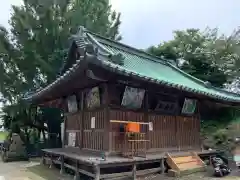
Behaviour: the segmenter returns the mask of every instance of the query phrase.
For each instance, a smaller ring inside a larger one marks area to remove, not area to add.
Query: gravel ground
[[[146,179],[147,180],[217,180],[221,179],[226,180],[240,180],[240,176],[231,176],[231,175],[221,178],[212,177],[208,175],[207,175],[204,173],[196,173],[191,175],[180,177],[182,178],[172,178],[165,176],[155,176],[154,178],[148,177],[142,178],[142,180]]]
[[[0,162],[0,178],[1,176],[0,180],[4,179],[1,177],[5,177],[5,179],[8,177],[12,176],[16,176],[16,177],[20,174],[18,173],[22,171],[26,168],[23,167],[29,163],[30,162],[16,162],[6,163]]]
[[[33,160],[35,161],[25,162],[12,162],[4,163],[0,161],[0,180],[69,180],[69,177],[65,176],[66,177],[60,176],[59,171],[52,169],[51,170],[47,168],[40,165],[39,161]]]
[[[0,162],[0,180],[68,180],[72,179],[72,177],[67,175],[63,176],[59,176],[59,170],[55,169],[50,169],[46,167],[39,165],[39,161],[32,161],[30,162],[14,162],[4,163]],[[226,180],[240,180],[240,169],[239,172],[232,173],[231,175],[221,178],[212,177],[213,170],[210,167],[207,172],[203,173],[197,173],[179,178],[173,178],[161,175],[152,175],[145,177],[138,178],[138,180],[177,180],[217,180],[221,179]]]
[[[169,177],[165,175],[151,175],[146,177],[142,177],[141,180],[217,180],[221,179],[226,180],[240,180],[240,169],[239,171],[235,171],[233,172],[229,175],[221,178],[213,177],[213,170],[214,169],[210,168],[207,171],[207,172],[194,173],[194,174],[184,176],[179,178],[175,178]]]

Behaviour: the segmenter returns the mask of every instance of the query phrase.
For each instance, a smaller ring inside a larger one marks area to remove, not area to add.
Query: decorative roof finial
[[[205,81],[204,84],[206,87],[211,87],[211,83],[209,81]]]
[[[86,30],[84,26],[79,26],[78,28],[77,35],[79,36],[83,36],[85,30]]]

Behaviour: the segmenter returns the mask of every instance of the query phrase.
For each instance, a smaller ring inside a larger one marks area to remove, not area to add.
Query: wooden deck
[[[86,175],[96,180],[105,179],[111,179],[123,177],[127,177],[132,176],[134,180],[138,176],[156,173],[164,173],[166,166],[165,161],[166,157],[166,153],[164,152],[156,154],[147,154],[146,158],[139,157],[135,157],[131,159],[118,156],[108,156],[105,160],[101,157],[85,151],[82,151],[76,148],[72,149],[66,148],[62,148],[58,149],[43,149],[43,163],[49,165],[56,164],[60,165],[61,171],[59,172],[63,173],[66,168],[73,170],[75,173],[75,179],[77,179],[81,173],[82,174]],[[198,155],[203,156],[209,156],[213,155],[217,153],[216,151],[195,151]],[[190,152],[171,152],[172,155],[177,156],[183,156]]]
[[[64,157],[77,160],[83,163],[85,163],[89,165],[98,165],[105,166],[109,164],[128,163],[136,162],[137,163],[145,162],[150,161],[158,161],[164,158],[166,158],[166,152],[158,153],[159,154],[152,153],[146,154],[146,158],[140,157],[127,158],[120,156],[110,156],[105,159],[107,160],[101,160],[103,159],[99,156],[89,153],[85,151],[82,151],[76,148],[72,149],[62,148],[58,148],[60,149],[43,149],[42,151],[47,154],[52,154],[64,156]],[[209,151],[203,150],[205,151],[195,151],[198,155],[203,156],[208,156],[212,154],[216,154],[216,151]],[[188,153],[190,153],[187,151],[183,151],[179,152],[171,152],[171,154],[178,156],[183,156]]]

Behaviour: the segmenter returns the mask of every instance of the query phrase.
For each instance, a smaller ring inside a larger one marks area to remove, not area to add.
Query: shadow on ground
[[[35,165],[37,166],[27,167],[27,169],[28,171],[35,174],[36,175],[44,179],[45,180],[70,180],[71,178],[71,180],[74,178],[71,176],[66,174],[64,175],[60,175],[59,170],[54,168],[49,169],[48,167],[41,165]]]

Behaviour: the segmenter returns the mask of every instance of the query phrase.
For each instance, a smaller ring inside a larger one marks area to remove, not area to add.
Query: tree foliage
[[[156,46],[149,47],[147,50],[148,52],[158,56],[162,56],[167,59],[171,59],[177,61],[175,62],[180,63],[180,68],[192,75],[204,81],[209,81],[214,85],[219,87],[223,87],[223,85],[229,81],[233,80],[238,75],[239,71],[240,56],[239,51],[239,31],[235,31],[229,36],[219,35],[218,29],[207,29],[203,32],[198,29],[189,29],[181,31],[174,31],[174,39],[163,43]]]
[[[69,46],[68,39],[71,34],[76,33],[77,28],[81,25],[94,32],[115,40],[120,40],[121,36],[119,32],[120,20],[120,14],[112,10],[108,0],[23,0],[23,6],[12,6],[13,11],[9,22],[11,27],[9,32],[3,27],[0,28],[0,98],[4,102],[9,102],[11,106],[7,106],[3,109],[6,126],[10,127],[10,123],[18,123],[19,126],[24,125],[31,126],[36,125],[32,118],[29,114],[28,106],[22,103],[21,98],[25,93],[45,86],[54,80],[58,74],[65,59],[66,59]],[[50,129],[54,129],[45,116],[44,122],[48,123]],[[60,130],[60,120],[58,122],[56,129]],[[43,121],[39,120],[42,128]],[[9,115],[13,113],[15,115]]]
[[[6,99],[11,101],[11,98],[18,99],[19,95],[28,91],[32,88],[36,89],[46,85],[54,80],[60,69],[66,56],[67,50],[69,46],[68,41],[70,34],[75,33],[79,25],[81,25],[92,31],[115,40],[120,40],[121,38],[119,33],[120,15],[114,11],[112,11],[108,0],[46,0],[24,0],[22,6],[13,6],[13,12],[10,21],[11,33],[11,37],[4,27],[0,29],[0,78],[0,82],[1,92]]]

